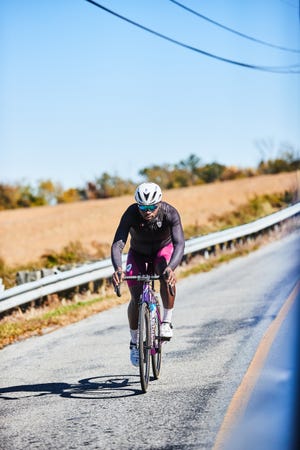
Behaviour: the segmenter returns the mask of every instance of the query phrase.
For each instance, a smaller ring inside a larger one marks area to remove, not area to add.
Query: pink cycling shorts
[[[157,254],[150,256],[146,256],[138,253],[131,249],[129,249],[126,266],[126,275],[128,276],[142,274],[153,273],[153,267],[159,264],[163,261],[168,264],[171,258],[174,248],[172,243],[171,243],[158,250]],[[132,286],[137,284],[137,280],[127,280],[128,286]]]

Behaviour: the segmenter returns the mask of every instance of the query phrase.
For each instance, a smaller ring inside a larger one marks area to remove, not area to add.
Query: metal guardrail
[[[111,277],[113,270],[112,264],[110,258],[101,261],[88,264],[63,272],[57,272],[56,274],[47,276],[36,281],[29,282],[6,290],[0,293],[0,313],[4,312],[19,306],[48,295],[56,293],[94,281]],[[253,235],[276,225],[300,213],[300,202],[275,213],[247,224],[187,240],[185,243],[184,255],[187,255],[200,252],[220,244],[224,244]],[[123,256],[123,264],[126,259],[125,253]]]
[[[265,217],[249,223],[231,228],[218,232],[213,233],[186,241],[185,248],[185,254],[196,252],[216,245],[221,244],[239,239],[256,234],[300,213],[300,201],[294,205]]]

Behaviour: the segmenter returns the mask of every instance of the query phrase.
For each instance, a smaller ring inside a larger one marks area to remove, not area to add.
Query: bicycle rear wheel
[[[159,305],[157,305],[156,309],[154,330],[154,340],[151,351],[152,368],[154,379],[158,379],[160,374],[162,357],[161,344],[162,344],[160,336],[160,312]]]
[[[150,319],[149,310],[146,303],[141,303],[139,310],[139,359],[140,379],[142,390],[144,393],[147,391],[150,375],[150,358],[151,344],[151,340]]]

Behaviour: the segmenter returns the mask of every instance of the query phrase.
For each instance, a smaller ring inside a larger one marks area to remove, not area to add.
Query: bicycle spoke
[[[161,362],[162,354],[161,349],[160,326],[160,312],[159,305],[157,305],[156,310],[156,312],[154,318],[154,324],[152,324],[152,330],[154,340],[151,352],[152,367],[153,375],[154,379],[158,379],[160,374],[161,366]]]
[[[143,392],[147,391],[149,381],[150,373],[150,357],[151,345],[150,324],[149,311],[146,303],[142,303],[140,306],[139,315],[139,361],[140,377],[141,385]]]

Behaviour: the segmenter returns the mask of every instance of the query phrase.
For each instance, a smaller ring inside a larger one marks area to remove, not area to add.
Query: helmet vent
[[[137,195],[141,203],[143,202],[143,200],[139,192],[137,192]]]
[[[156,196],[156,191],[155,191],[152,196],[151,199],[152,202],[155,198]]]

